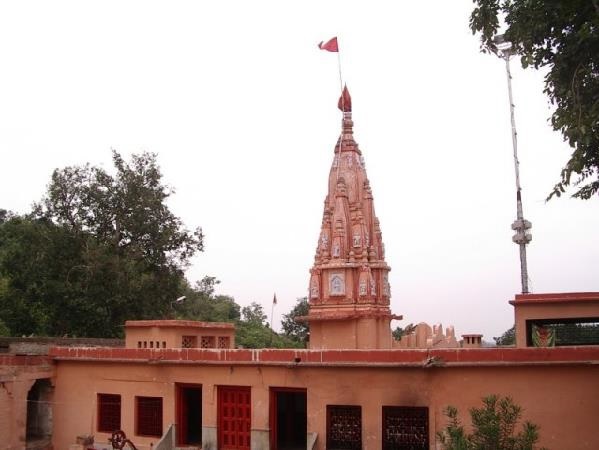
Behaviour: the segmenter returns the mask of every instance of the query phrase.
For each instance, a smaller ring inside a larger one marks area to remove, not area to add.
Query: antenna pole
[[[531,223],[524,219],[522,203],[522,191],[520,183],[519,164],[517,149],[517,134],[515,120],[515,107],[513,99],[510,66],[509,62],[511,54],[511,43],[503,41],[503,35],[501,41],[498,46],[500,48],[502,58],[505,59],[509,101],[510,111],[513,152],[515,172],[517,218],[510,227],[517,232],[512,238],[513,242],[519,245],[521,276],[521,285],[523,294],[529,294],[527,261],[526,252],[526,245],[533,239],[530,233]]]

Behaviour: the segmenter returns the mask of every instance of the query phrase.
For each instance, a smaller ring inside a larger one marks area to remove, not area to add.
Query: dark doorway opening
[[[27,449],[42,449],[47,448],[50,444],[52,433],[52,411],[51,407],[53,388],[49,379],[37,379],[29,391],[27,397],[27,414],[26,431]]]
[[[202,389],[201,385],[177,384],[177,443],[179,446],[190,445],[200,446],[202,442]]]
[[[270,416],[271,438],[271,448],[274,450],[305,450],[307,441],[307,395],[305,389],[287,388],[271,388],[270,397]]]

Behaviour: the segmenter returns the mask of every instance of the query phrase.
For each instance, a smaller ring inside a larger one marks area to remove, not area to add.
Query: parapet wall
[[[413,367],[448,366],[528,365],[557,364],[555,363],[599,364],[599,346],[536,348],[483,348],[384,350],[321,350],[269,349],[253,350],[163,349],[81,348],[58,347],[51,349],[50,356],[57,360],[131,362],[165,364],[169,363],[243,365],[327,366],[334,365],[363,366],[409,366]]]

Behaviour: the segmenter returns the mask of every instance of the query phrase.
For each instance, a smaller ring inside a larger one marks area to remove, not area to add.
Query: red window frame
[[[163,433],[163,397],[148,397],[136,396],[136,418],[135,425],[136,435],[140,436],[157,437],[161,437]]]
[[[114,394],[97,393],[97,430],[100,432],[106,432],[111,433],[114,431],[121,429],[121,395]]]

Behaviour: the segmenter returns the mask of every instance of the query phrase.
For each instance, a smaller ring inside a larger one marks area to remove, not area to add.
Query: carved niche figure
[[[376,285],[374,277],[373,277],[371,273],[370,280],[370,290],[371,296],[376,296]]]
[[[319,289],[318,282],[317,278],[313,275],[310,288],[310,298],[315,299],[319,297]]]
[[[360,247],[361,245],[361,236],[358,234],[354,234],[353,237],[353,247]]]
[[[333,273],[330,277],[330,295],[344,295],[345,291],[345,287],[344,274],[338,273]]]
[[[321,235],[321,241],[320,239],[321,244],[321,248],[324,250],[328,249],[328,245],[329,239],[328,234],[325,232],[324,231]]]
[[[367,285],[365,280],[361,280],[359,286],[359,295],[362,296],[366,296],[367,294]]]
[[[333,247],[332,256],[335,257],[340,257],[340,247],[339,243],[335,243]]]
[[[368,284],[371,277],[370,269],[365,263],[361,268],[359,278],[359,296],[364,297],[368,295]]]

